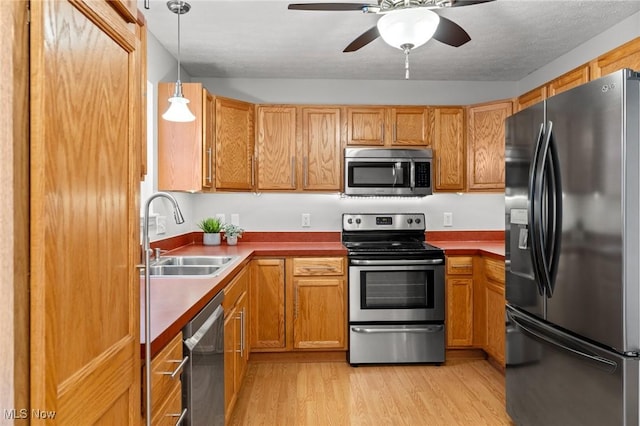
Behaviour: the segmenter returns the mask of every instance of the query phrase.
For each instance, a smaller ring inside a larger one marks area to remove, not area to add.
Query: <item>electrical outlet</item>
[[[311,227],[311,215],[308,213],[303,213],[302,216],[302,227],[307,227],[305,228]]]
[[[238,226],[240,226],[240,221],[239,214],[235,213],[236,214],[232,213],[231,216],[231,224]]]
[[[166,233],[166,216],[156,216],[156,235],[162,235]]]
[[[443,223],[444,227],[452,227],[453,225],[453,214],[450,212],[445,212],[444,215]]]

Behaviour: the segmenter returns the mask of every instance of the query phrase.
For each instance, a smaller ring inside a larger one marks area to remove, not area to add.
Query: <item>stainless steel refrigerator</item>
[[[640,75],[630,70],[622,70],[549,98],[508,118],[506,124],[506,189],[505,193],[507,334],[506,339],[506,402],[509,415],[517,425],[639,425],[640,277]]]

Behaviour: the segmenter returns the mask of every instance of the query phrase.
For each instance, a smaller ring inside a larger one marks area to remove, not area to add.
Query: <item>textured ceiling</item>
[[[181,16],[181,61],[184,69],[193,77],[248,78],[278,78],[404,80],[404,54],[378,39],[356,52],[342,53],[343,49],[353,40],[376,23],[379,15],[351,11],[329,12],[287,10],[288,3],[320,2],[316,0],[269,1],[221,0],[188,0],[192,7],[190,12]],[[410,53],[411,80],[515,81],[520,79],[640,10],[640,0],[585,0],[497,0],[490,3],[441,10],[437,12],[457,23],[467,31],[473,40],[457,49],[433,40]],[[139,5],[147,20],[149,31],[177,58],[177,15],[169,11],[165,1],[151,0],[147,11],[140,0]]]

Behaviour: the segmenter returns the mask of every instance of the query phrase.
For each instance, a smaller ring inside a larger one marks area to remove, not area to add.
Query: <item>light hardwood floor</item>
[[[354,425],[434,425],[512,425],[505,409],[504,377],[486,361],[474,359],[449,360],[445,366],[362,366],[355,368],[341,362],[299,363],[271,362],[250,363],[238,400],[229,425],[293,425],[297,426]]]

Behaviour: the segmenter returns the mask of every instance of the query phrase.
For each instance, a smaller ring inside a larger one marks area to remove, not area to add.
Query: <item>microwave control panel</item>
[[[415,162],[415,187],[429,187],[431,186],[430,162]]]

